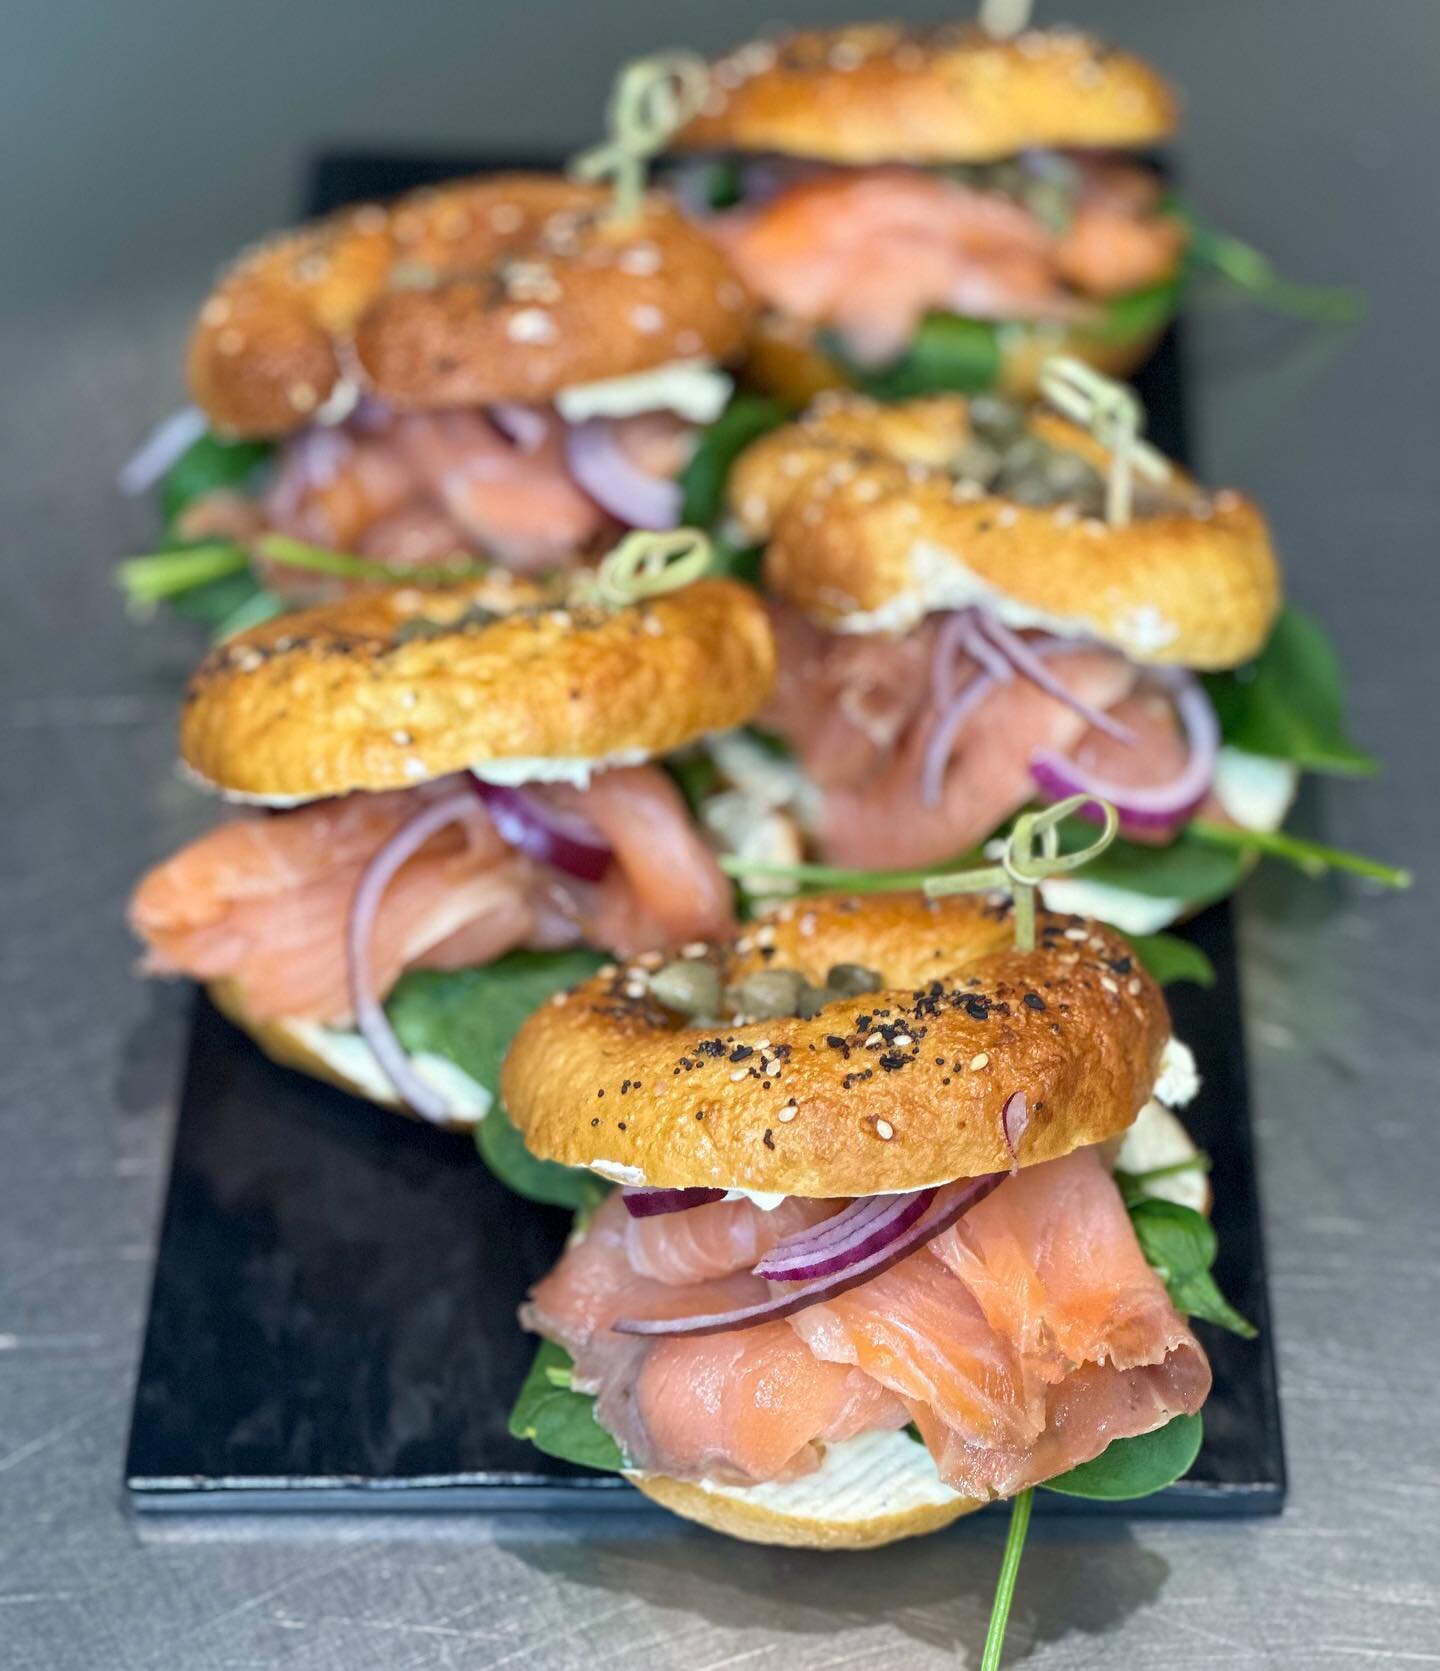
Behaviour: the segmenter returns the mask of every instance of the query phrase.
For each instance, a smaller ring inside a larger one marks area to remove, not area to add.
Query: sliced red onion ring
[[[597,881],[604,875],[614,857],[612,848],[595,825],[577,813],[560,810],[523,789],[491,783],[472,773],[470,782],[489,813],[498,832],[507,843],[535,859],[582,880]]]
[[[1028,1102],[1025,1092],[1018,1091],[1011,1094],[1002,1106],[1001,1120],[1004,1139],[1012,1160],[1012,1173],[1018,1169],[1018,1147],[1029,1122]]]
[[[945,779],[958,735],[974,710],[997,685],[997,681],[984,672],[976,674],[962,690],[953,696],[937,716],[924,748],[921,773],[921,790],[923,805],[937,807],[942,800]]]
[[[138,449],[117,473],[117,485],[122,493],[133,496],[146,492],[156,484],[189,448],[208,431],[208,419],[198,407],[190,405],[173,412],[154,427]]]
[[[754,1266],[754,1274],[770,1280],[807,1281],[841,1273],[887,1247],[928,1211],[937,1191],[930,1189],[909,1193],[859,1199],[819,1227],[782,1240]]]
[[[1126,745],[1136,742],[1133,731],[1094,706],[1078,699],[1045,666],[1039,654],[1024,638],[989,616],[981,618],[978,629],[990,639],[1021,675],[1086,719],[1087,723]]]
[[[373,856],[362,873],[351,904],[346,930],[347,975],[356,1026],[398,1094],[413,1111],[431,1122],[442,1123],[450,1115],[448,1102],[436,1089],[416,1073],[405,1050],[394,1033],[375,989],[370,953],[377,914],[383,895],[398,870],[432,837],[453,822],[462,821],[474,808],[469,793],[459,790],[425,806],[394,833]]]
[[[606,511],[630,527],[664,531],[678,526],[682,507],[682,490],[677,482],[649,474],[633,462],[621,446],[609,419],[592,418],[566,428],[566,453],[570,470],[580,487]]]
[[[549,421],[545,412],[535,407],[512,402],[495,403],[485,409],[493,425],[523,453],[533,453],[543,445],[549,431]]]
[[[1054,801],[1082,793],[1112,802],[1118,810],[1122,829],[1169,829],[1179,824],[1202,802],[1212,783],[1221,739],[1219,723],[1205,691],[1193,674],[1181,669],[1155,669],[1147,672],[1146,682],[1164,689],[1172,698],[1189,746],[1189,757],[1183,770],[1167,783],[1151,786],[1132,786],[1116,783],[1051,750],[1037,750],[1030,760],[1031,775],[1044,794]]]
[[[723,1200],[727,1192],[723,1189],[703,1188],[660,1188],[626,1187],[621,1190],[622,1201],[631,1217],[644,1218],[684,1211]]]
[[[882,1248],[836,1274],[800,1284],[763,1302],[726,1312],[664,1319],[619,1319],[611,1326],[616,1333],[641,1336],[695,1336],[724,1332],[790,1316],[856,1287],[895,1265],[948,1228],[1010,1175],[1002,1172],[960,1181],[940,1189],[928,1212]]]
[[[395,416],[394,409],[379,397],[369,393],[362,393],[350,413],[347,421],[350,426],[361,433],[370,434],[381,432],[390,426]]]

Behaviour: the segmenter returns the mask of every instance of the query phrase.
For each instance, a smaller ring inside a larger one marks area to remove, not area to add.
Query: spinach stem
[[[1378,861],[1296,837],[1283,831],[1262,832],[1195,818],[1185,828],[1197,838],[1213,845],[1260,852],[1287,860],[1313,877],[1333,868],[1372,879],[1392,888],[1405,889],[1411,885],[1412,876],[1409,870],[1384,864]]]
[[[1028,1488],[1014,1497],[1011,1515],[980,1671],[998,1671],[1002,1661],[1005,1636],[1017,1578],[1029,1524],[1034,1493],[1033,1488]]]

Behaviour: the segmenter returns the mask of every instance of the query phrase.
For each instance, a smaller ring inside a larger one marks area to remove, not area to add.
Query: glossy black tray
[[[620,1479],[567,1466],[510,1437],[505,1422],[535,1348],[514,1321],[523,1293],[559,1256],[568,1215],[519,1200],[490,1177],[468,1139],[425,1128],[274,1065],[202,998],[197,1003],[132,1424],[125,1484],[140,1510],[651,1507]],[[1231,910],[1218,906],[1184,930],[1211,956],[1219,981],[1208,993],[1183,984],[1169,992],[1177,1033],[1194,1048],[1206,1081],[1185,1119],[1197,1141],[1212,1153],[1220,1286],[1261,1331],[1252,1343],[1201,1326],[1216,1371],[1202,1451],[1191,1477],[1157,1497],[1112,1509],[1040,1492],[1041,1512],[1201,1515],[1275,1513],[1284,1502],[1285,1474],[1246,1084]],[[464,169],[466,161],[344,156],[324,160],[311,183],[314,208],[385,193]],[[1155,440],[1170,452],[1185,452],[1178,346],[1172,333],[1141,381]]]

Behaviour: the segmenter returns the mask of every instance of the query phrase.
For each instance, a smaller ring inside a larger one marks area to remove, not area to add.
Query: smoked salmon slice
[[[743,1200],[631,1221],[621,1199],[610,1197],[521,1311],[525,1325],[568,1348],[575,1360],[575,1385],[598,1395],[597,1414],[636,1468],[733,1483],[789,1478],[817,1467],[826,1443],[915,1420],[945,1482],[969,1497],[1005,1496],[1095,1457],[1113,1439],[1138,1435],[1201,1406],[1210,1386],[1209,1362],[1140,1252],[1118,1191],[1091,1148],[1010,1177],[954,1227],[887,1272],[783,1321],[695,1338],[616,1335],[611,1326],[619,1317],[684,1317],[752,1304],[772,1290],[736,1263],[775,1234],[762,1221],[775,1218]],[[787,1233],[836,1209],[837,1203],[791,1203]]]
[[[616,860],[599,887],[582,884],[518,854],[500,838],[478,798],[466,819],[438,834],[398,872],[380,903],[372,946],[373,971],[382,996],[408,967],[455,968],[487,964],[515,947],[552,948],[581,940],[626,955],[726,933],[732,922],[731,889],[691,824],[679,795],[661,769],[645,765],[597,775],[588,790],[541,790],[590,817],[615,848]],[[358,794],[267,815],[249,814],[219,826],[156,867],[141,881],[130,904],[130,924],[147,948],[143,967],[153,974],[184,974],[200,980],[235,979],[254,1017],[346,1023],[350,1012],[344,938],[351,902],[367,861],[428,799],[455,785],[447,780],[415,790]]]

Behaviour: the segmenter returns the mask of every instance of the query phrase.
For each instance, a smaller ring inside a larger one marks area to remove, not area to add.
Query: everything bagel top
[[[515,173],[463,180],[406,194],[389,204],[352,208],[260,244],[230,267],[200,311],[189,348],[188,375],[193,395],[217,429],[238,434],[280,437],[369,392],[402,409],[546,400],[567,387],[646,372],[677,361],[729,360],[744,346],[752,305],[722,253],[665,200],[649,196],[635,218],[617,218],[609,189],[548,175]]]

